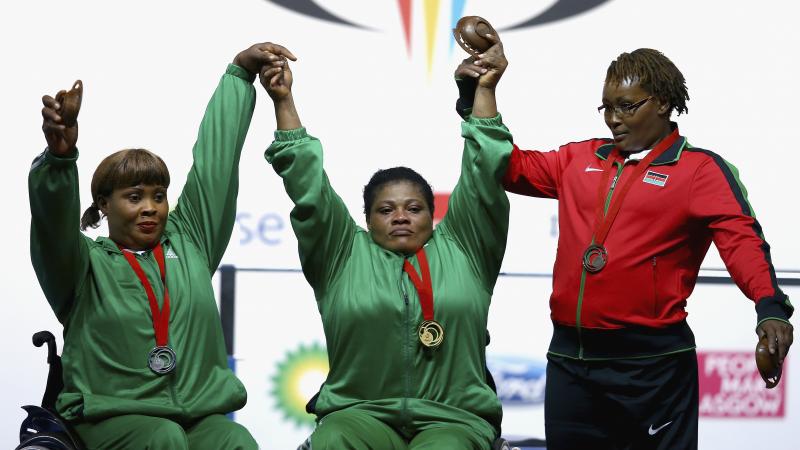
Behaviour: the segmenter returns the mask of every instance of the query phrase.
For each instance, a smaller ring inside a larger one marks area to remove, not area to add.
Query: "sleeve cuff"
[[[488,118],[477,118],[473,116],[469,116],[465,119],[467,123],[474,125],[495,126],[503,126],[502,117],[499,113],[496,116]]]
[[[69,152],[65,155],[61,156],[56,155],[50,152],[48,147],[42,155],[48,163],[53,165],[70,164],[75,162],[78,158],[78,150],[76,146]]]
[[[757,318],[758,324],[768,319],[774,319],[786,321],[792,316],[794,308],[786,295],[779,291],[776,295],[769,297],[762,298],[756,305]]]
[[[256,75],[248,72],[248,71],[241,67],[232,63],[229,63],[226,70],[226,74],[235,76],[244,80],[252,84],[255,81]]]
[[[293,141],[309,137],[305,127],[298,128],[289,130],[276,130],[274,133],[274,139],[277,141]]]

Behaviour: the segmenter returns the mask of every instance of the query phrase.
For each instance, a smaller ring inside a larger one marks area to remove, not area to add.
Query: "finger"
[[[283,70],[282,69],[278,67],[274,67],[272,68],[266,68],[264,71],[263,69],[261,75],[266,79],[270,79],[281,72]]]
[[[504,58],[500,58],[492,56],[488,56],[483,58],[474,64],[487,68],[492,69],[501,68],[505,66],[505,62]]]
[[[474,66],[465,67],[461,68],[456,72],[456,76],[466,76],[476,78],[483,74],[487,72],[487,69]]]
[[[268,60],[264,62],[263,67],[274,68],[280,68],[286,65],[286,60],[279,56],[276,56],[277,59],[272,60]]]
[[[59,109],[60,105],[54,98],[48,95],[44,95],[42,98],[42,102],[44,106],[54,109]]]
[[[778,333],[778,353],[779,359],[782,363],[788,352],[790,347],[792,343],[792,332],[791,328],[787,327],[781,327]]]
[[[44,120],[59,123],[61,122],[61,116],[57,113],[55,109],[48,107],[42,107],[42,115]]]
[[[267,46],[269,51],[273,53],[279,54],[293,61],[297,60],[296,56],[290,51],[286,48],[278,44],[268,43]]]
[[[770,354],[775,354],[777,351],[777,345],[776,341],[777,339],[777,335],[774,327],[770,326],[766,329],[767,341]]]
[[[484,34],[486,35],[482,36],[492,43],[492,45],[495,45],[501,42],[498,36],[497,35],[489,34]]]
[[[477,61],[473,64],[462,64],[458,66],[457,70],[467,69],[468,70],[476,71],[480,71],[484,68],[481,67],[480,61]]]
[[[47,134],[51,134],[58,137],[62,137],[64,133],[65,126],[61,124],[57,124],[50,121],[46,121],[42,127],[43,132]]]
[[[277,87],[282,84],[282,82],[281,84],[282,78],[281,73],[279,73],[275,75],[270,79],[270,86],[273,87]]]

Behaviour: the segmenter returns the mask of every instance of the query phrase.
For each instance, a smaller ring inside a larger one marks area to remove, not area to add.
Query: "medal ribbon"
[[[415,269],[407,258],[404,262],[404,270],[408,275],[415,287],[417,291],[423,314],[424,321],[432,321],[434,317],[434,304],[429,266],[424,248],[420,248],[416,253],[421,271],[421,279]]]
[[[160,312],[155,294],[151,285],[134,254],[124,250],[120,245],[119,247],[123,255],[140,280],[146,292],[150,306],[157,346],[162,347],[166,346],[168,342],[168,331],[170,311],[170,305],[168,292],[165,279],[165,260],[163,250],[160,242],[153,250],[153,254],[158,264],[162,283],[164,286],[164,297],[163,306]]]
[[[595,228],[593,236],[593,243],[602,247],[613,223],[620,209],[625,197],[632,187],[634,183],[648,168],[653,161],[667,150],[679,137],[677,127],[672,133],[660,141],[649,153],[646,157],[639,161],[632,175],[626,182],[619,192],[612,200],[607,212],[605,212],[605,198],[607,193],[606,186],[611,175],[614,170],[614,161],[616,156],[619,155],[619,150],[616,146],[609,155],[606,161],[606,166],[602,180],[599,186],[598,195],[598,206],[596,211]]]

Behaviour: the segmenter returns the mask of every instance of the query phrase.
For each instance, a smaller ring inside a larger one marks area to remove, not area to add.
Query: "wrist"
[[[293,97],[291,92],[282,97],[272,98],[276,109],[280,109],[293,106]]]

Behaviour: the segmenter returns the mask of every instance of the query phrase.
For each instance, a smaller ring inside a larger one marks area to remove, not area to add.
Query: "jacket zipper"
[[[404,393],[402,402],[401,417],[402,428],[405,433],[406,430],[406,423],[408,420],[408,399],[410,395],[411,373],[412,368],[410,350],[409,336],[410,322],[410,308],[408,295],[404,281],[405,272],[401,267],[400,286],[402,292],[405,310],[405,318],[403,330],[403,352],[404,364],[406,369],[404,375]]]
[[[581,316],[585,284],[587,273],[586,268],[583,268],[580,283],[576,316],[576,326],[579,345],[579,351],[578,358],[582,360],[584,357],[584,350],[582,336]],[[604,215],[606,214],[618,180],[624,167],[624,163],[615,162],[614,164],[618,167],[617,172],[612,180],[604,205]],[[594,244],[594,238],[591,243]]]

